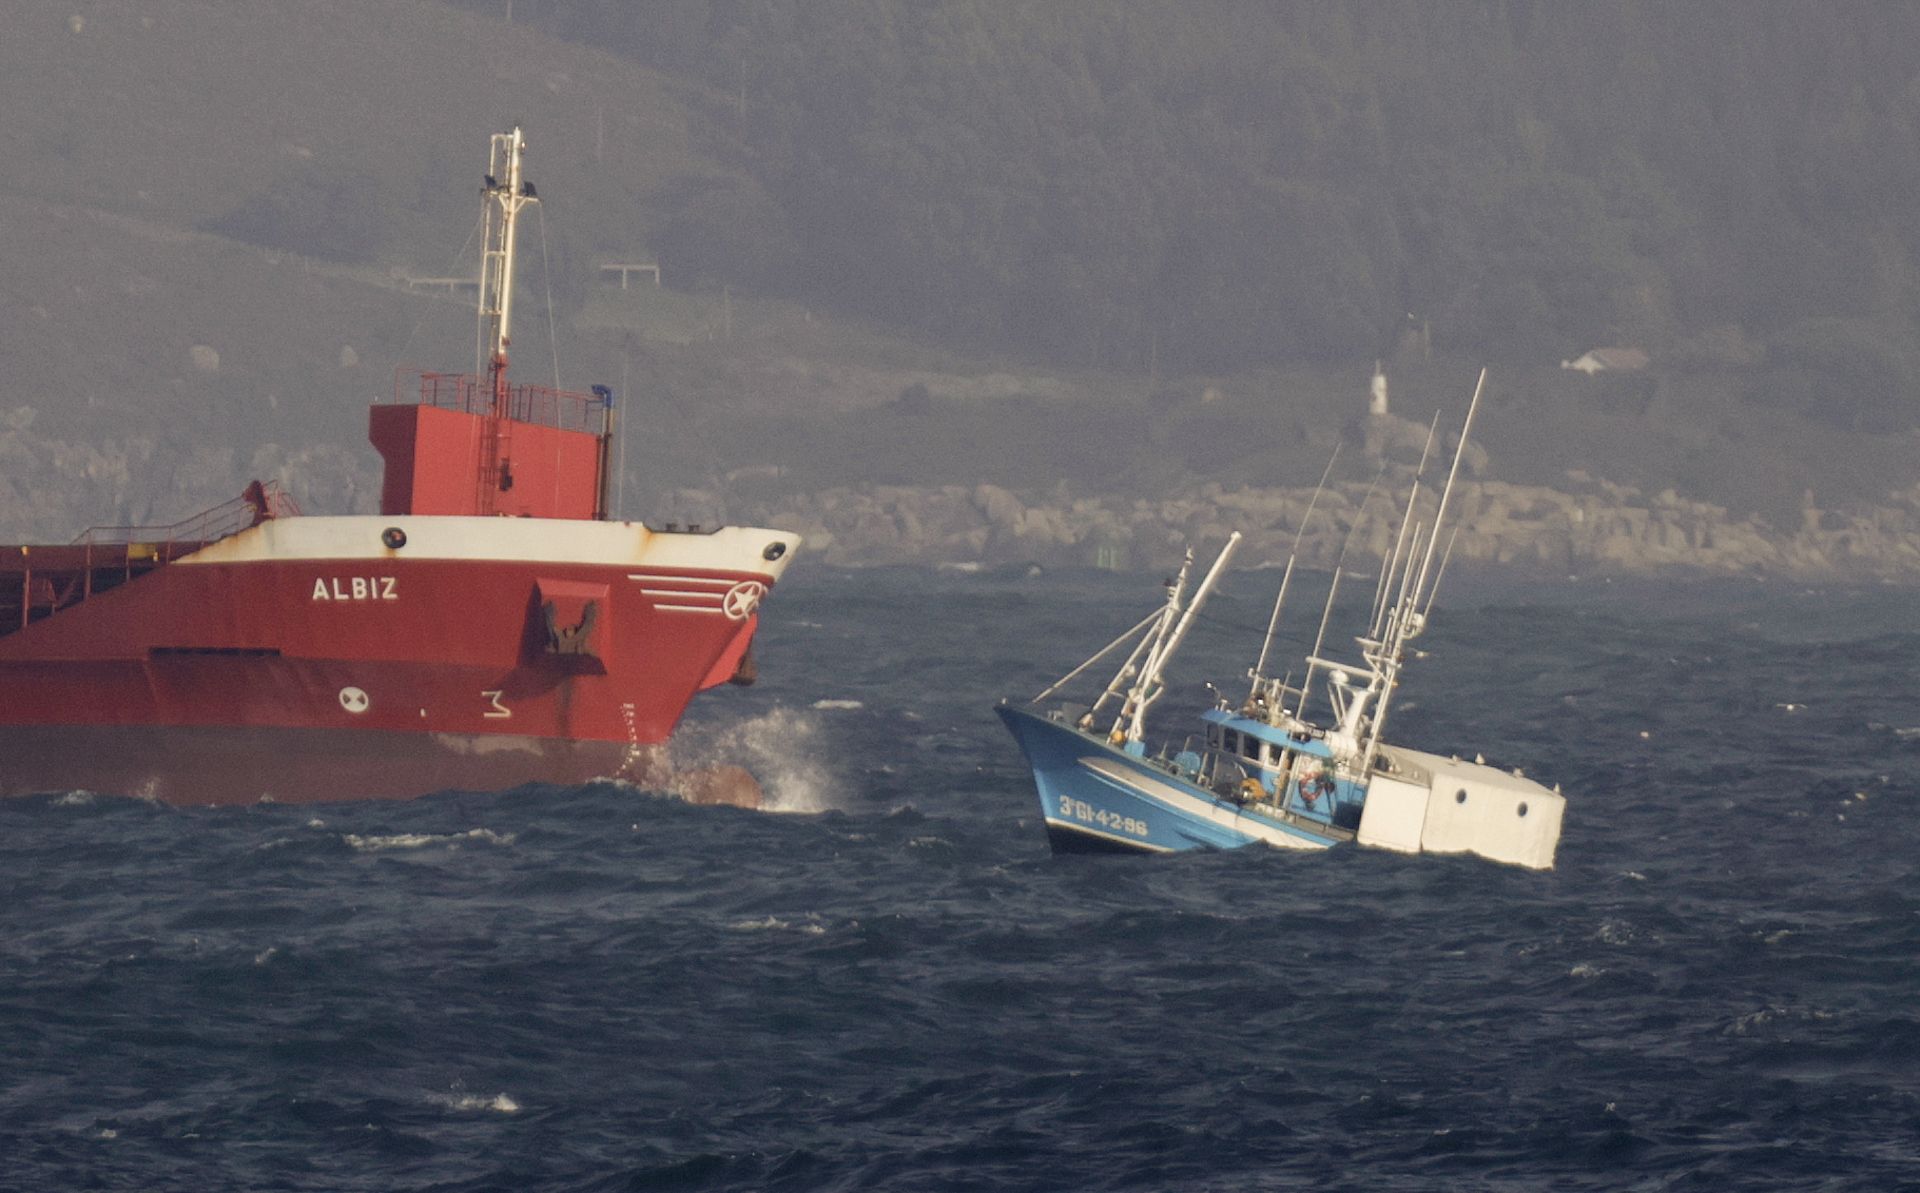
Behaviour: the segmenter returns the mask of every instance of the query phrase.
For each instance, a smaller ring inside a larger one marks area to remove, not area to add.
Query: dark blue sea
[[[1392,740],[1519,767],[1570,796],[1557,869],[1540,874],[1458,857],[1248,850],[1148,858],[1050,856],[1027,773],[990,709],[999,696],[1029,697],[1159,603],[1157,576],[829,570],[801,563],[764,611],[758,687],[703,695],[674,747],[683,761],[738,760],[758,771],[781,811],[702,808],[618,785],[444,794],[415,802],[193,811],[72,793],[0,803],[0,1187],[9,1190],[1213,1190],[1920,1189],[1920,636],[1911,592],[1752,583],[1666,586],[1454,576],[1402,690]],[[1179,714],[1245,682],[1277,574],[1237,574],[1176,664],[1163,730],[1185,735]],[[1285,626],[1295,655],[1317,625],[1324,577],[1299,587]]]

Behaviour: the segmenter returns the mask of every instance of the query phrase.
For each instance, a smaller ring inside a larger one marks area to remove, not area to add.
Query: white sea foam
[[[865,708],[864,702],[856,699],[821,699],[815,701],[811,707],[817,710],[853,710]]]
[[[450,1093],[438,1096],[434,1099],[451,1110],[464,1112],[487,1111],[504,1114],[514,1114],[522,1108],[508,1093],[501,1092],[491,1095],[467,1093],[457,1088]]]
[[[278,950],[276,946],[270,946],[256,954],[253,960],[254,965],[259,966],[263,966],[277,954]]]
[[[810,913],[798,923],[770,915],[758,920],[741,920],[728,925],[728,930],[738,932],[781,931],[794,931],[806,935],[823,935],[827,930],[815,914]]]
[[[514,834],[501,834],[485,828],[476,828],[463,833],[443,834],[404,833],[400,834],[364,836],[356,834],[344,834],[342,839],[354,849],[368,852],[397,849],[417,849],[440,844],[454,850],[469,842],[480,842],[503,846],[512,845]]]
[[[814,813],[836,808],[836,785],[819,759],[821,720],[810,712],[781,707],[739,722],[681,731],[669,745],[670,760],[674,767],[690,769],[708,765],[729,764],[745,767],[759,781],[765,798],[762,811],[785,813]]]
[[[1603,922],[1595,933],[1595,938],[1610,945],[1624,945],[1632,942],[1637,935],[1631,924],[1619,919],[1610,919]]]
[[[353,848],[364,851],[375,851],[393,849],[419,848],[438,841],[439,837],[426,834],[399,834],[364,837],[357,834],[344,834],[343,839]]]
[[[1797,1020],[1811,1022],[1820,1022],[1832,1019],[1833,1013],[1815,1008],[1803,1009],[1774,1006],[1767,1006],[1735,1017],[1722,1028],[1722,1035],[1743,1036],[1776,1021]]]
[[[91,805],[96,799],[94,793],[82,790],[75,790],[62,795],[53,802],[55,807],[70,807]]]

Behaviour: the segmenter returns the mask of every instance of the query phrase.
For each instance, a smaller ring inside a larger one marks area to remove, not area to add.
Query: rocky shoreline
[[[1174,563],[1189,544],[1203,549],[1239,529],[1245,536],[1242,560],[1284,560],[1298,536],[1302,563],[1330,567],[1344,552],[1350,566],[1368,567],[1392,548],[1403,497],[1355,483],[1328,487],[1304,530],[1311,488],[1224,488],[1210,482],[1164,498],[1019,494],[990,485],[928,487],[866,485],[742,504],[702,490],[677,492],[667,505],[700,518],[782,526],[807,536],[809,556],[830,565],[1033,563],[1155,570]],[[1544,574],[1697,575],[1920,582],[1920,489],[1890,496],[1886,505],[1845,509],[1803,508],[1798,526],[1782,527],[1667,491],[1650,497],[1629,488],[1574,475],[1567,491],[1463,478],[1448,522],[1458,527],[1453,559]]]
[[[807,537],[806,557],[833,566],[1031,563],[1149,571],[1174,565],[1189,544],[1203,551],[1238,529],[1245,535],[1242,561],[1284,561],[1298,537],[1302,563],[1326,567],[1345,556],[1348,566],[1367,570],[1392,547],[1411,470],[1393,464],[1376,486],[1351,482],[1328,486],[1307,520],[1311,487],[1231,488],[1200,482],[1160,498],[1009,490],[995,486],[848,485],[810,493],[747,493],[751,480],[720,490],[679,490],[628,503],[650,523],[757,524],[791,529]],[[1454,560],[1543,575],[1699,576],[1920,583],[1920,485],[1870,506],[1819,509],[1809,497],[1792,526],[1666,492],[1652,495],[1573,471],[1561,487],[1524,486],[1471,475],[1462,477],[1448,521],[1459,529],[1451,548]],[[18,415],[0,423],[0,539],[19,542],[63,542],[88,523],[150,524],[171,521],[234,497],[249,478],[278,479],[312,512],[371,512],[379,478],[367,455],[331,445],[291,448],[269,445],[246,455],[229,450],[187,449],[138,437],[107,444],[72,444],[35,435]]]

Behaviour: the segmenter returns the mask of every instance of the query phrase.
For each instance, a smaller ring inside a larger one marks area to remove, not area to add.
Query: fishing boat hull
[[[1432,571],[1451,494],[1487,379],[1482,369],[1432,522],[1419,521],[1419,473],[1408,495],[1400,532],[1384,562],[1364,633],[1355,637],[1359,663],[1319,655],[1343,573],[1335,567],[1316,640],[1299,687],[1265,670],[1297,554],[1287,565],[1247,696],[1236,706],[1216,691],[1215,706],[1201,713],[1202,733],[1170,756],[1146,757],[1145,714],[1166,693],[1165,672],[1243,536],[1233,531],[1189,601],[1193,551],[1168,583],[1166,603],[1034,698],[1033,709],[1105,658],[1131,645],[1113,678],[1090,705],[1039,712],[1002,705],[997,709],[1031,764],[1050,839],[1057,852],[1091,849],[1154,852],[1263,843],[1316,850],[1347,841],[1397,852],[1473,853],[1490,860],[1537,869],[1552,868],[1564,813],[1564,798],[1521,773],[1391,746],[1381,735],[1411,642],[1425,631],[1446,555]],[[1309,705],[1326,710],[1325,724],[1305,719]]]
[[[1004,704],[995,709],[1019,743],[1031,766],[1052,849],[1057,853],[1114,852],[1151,853],[1264,844],[1278,848],[1322,849],[1346,843],[1405,853],[1463,853],[1533,869],[1552,868],[1566,806],[1563,796],[1519,775],[1484,765],[1383,744],[1367,784],[1339,778],[1314,803],[1328,811],[1325,822],[1308,814],[1297,781],[1245,803],[1233,796],[1246,788],[1238,770],[1223,789],[1207,787],[1178,754],[1172,760],[1137,755],[1072,725],[1064,716]],[[1206,718],[1248,740],[1265,729],[1257,722],[1223,712]],[[1314,743],[1288,740],[1303,751]]]
[[[1289,849],[1324,849],[1353,837],[1330,824],[1321,828],[1260,814],[1191,781],[1176,763],[1136,755],[1073,726],[1065,720],[1004,703],[995,710],[1019,744],[1031,768],[1051,846],[1055,853],[1161,853],[1197,849],[1230,849],[1258,843]]]

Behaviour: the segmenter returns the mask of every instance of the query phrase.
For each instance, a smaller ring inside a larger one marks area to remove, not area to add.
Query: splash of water
[[[486,1111],[503,1114],[517,1113],[521,1108],[518,1102],[504,1091],[492,1095],[468,1093],[462,1084],[456,1083],[446,1095],[432,1095],[432,1100],[449,1109],[462,1112]]]
[[[672,763],[680,768],[729,764],[743,766],[758,779],[764,793],[763,811],[786,813],[816,813],[841,808],[838,786],[821,760],[821,719],[807,711],[781,707],[743,720],[714,725],[699,733],[681,732],[672,741]]]

